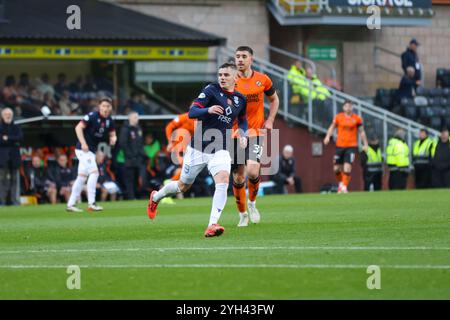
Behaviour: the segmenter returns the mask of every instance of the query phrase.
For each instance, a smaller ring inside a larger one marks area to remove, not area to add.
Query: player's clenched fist
[[[209,114],[213,114],[222,115],[224,111],[223,107],[222,107],[218,105],[214,105],[209,108],[208,107],[208,112]]]

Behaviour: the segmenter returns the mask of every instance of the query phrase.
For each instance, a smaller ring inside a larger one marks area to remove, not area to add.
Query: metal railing
[[[285,14],[291,15],[291,16],[295,15],[299,13],[308,13],[315,12],[317,13],[322,11],[322,9],[328,7],[328,0],[271,0],[278,8],[283,10]]]
[[[280,48],[275,47],[268,44],[267,49],[269,53],[272,51],[279,54],[305,63],[309,65],[312,69],[314,74],[317,74],[317,66],[315,65],[319,65],[327,69],[330,73],[331,78],[335,81],[337,80],[337,74],[335,68],[324,63],[318,61],[314,61],[308,58],[306,58],[298,54],[293,53]]]
[[[408,145],[412,146],[414,139],[418,134],[419,130],[425,126],[413,121],[393,113],[350,95],[339,91],[333,88],[323,85],[322,86],[328,90],[330,94],[326,100],[322,101],[313,98],[311,94],[314,89],[314,85],[308,78],[302,78],[302,81],[308,84],[308,96],[300,103],[295,102],[291,99],[294,95],[292,88],[293,83],[288,78],[289,71],[281,67],[256,57],[254,59],[253,68],[268,75],[271,79],[279,95],[280,105],[279,114],[281,114],[285,120],[307,126],[310,130],[325,134],[335,115],[340,111],[341,106],[344,101],[351,101],[354,107],[354,112],[360,115],[364,120],[364,124],[366,132],[369,137],[378,137],[385,151],[389,138],[392,137],[397,129],[402,129],[406,131]],[[218,49],[218,63],[228,60],[235,55],[233,49],[222,47]],[[427,128],[431,135],[439,136],[439,132],[431,128]]]

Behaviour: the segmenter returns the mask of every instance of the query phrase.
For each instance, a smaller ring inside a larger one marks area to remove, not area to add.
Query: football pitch
[[[145,201],[102,203],[106,210],[101,213],[66,213],[64,205],[48,205],[16,208],[6,207],[0,208],[0,299],[269,299],[450,299],[450,190],[445,190],[363,193],[358,192],[345,195],[306,194],[262,197],[257,200],[262,219],[261,223],[244,228],[237,228],[238,219],[233,197],[229,197],[221,219],[226,232],[219,238],[204,238],[203,233],[209,218],[211,198],[175,200],[175,205],[160,205],[154,222],[146,217]],[[72,275],[67,269],[71,264],[80,267],[79,279],[80,289],[68,289],[67,282]],[[368,278],[377,275],[381,289],[368,289]],[[379,266],[380,273],[374,275],[366,269],[372,265]]]

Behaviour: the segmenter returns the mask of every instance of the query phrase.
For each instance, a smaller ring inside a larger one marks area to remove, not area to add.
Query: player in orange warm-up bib
[[[337,129],[336,153],[334,157],[334,171],[339,184],[338,193],[348,193],[348,187],[351,177],[352,164],[354,160],[358,145],[358,131],[359,131],[363,145],[363,149],[366,153],[368,149],[368,143],[364,129],[362,118],[353,113],[353,105],[349,100],[343,103],[343,112],[337,114],[329,128],[323,143],[328,146],[331,137],[335,128]]]
[[[244,46],[236,48],[235,57],[235,62],[238,69],[238,78],[236,84],[236,90],[244,95],[247,100],[248,135],[249,139],[247,147],[244,151],[238,152],[239,147],[238,139],[234,139],[233,160],[232,172],[233,174],[233,192],[235,196],[238,209],[240,216],[239,227],[243,227],[248,226],[249,218],[254,223],[259,223],[260,219],[260,214],[256,207],[256,199],[260,182],[260,163],[263,150],[263,140],[266,129],[273,130],[273,125],[279,106],[279,100],[270,78],[266,75],[252,70],[253,56],[253,51],[250,47]],[[265,120],[264,111],[264,96],[267,96],[270,102],[270,112],[268,118]],[[248,177],[248,214],[247,211],[246,194],[245,187],[246,173]],[[237,155],[244,154],[245,160]],[[237,124],[235,123],[233,128],[237,130]]]

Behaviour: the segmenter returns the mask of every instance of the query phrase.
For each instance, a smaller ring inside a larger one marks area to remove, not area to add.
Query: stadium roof
[[[114,41],[137,42],[149,41],[163,43],[171,43],[191,45],[220,45],[225,43],[226,39],[221,37],[176,24],[156,17],[150,16],[112,4],[94,0],[5,0],[4,20],[0,24],[0,41],[4,40],[27,41],[40,41],[44,40],[53,41],[96,41],[107,42]],[[66,22],[70,14],[66,13],[68,7],[75,4],[81,8],[81,30],[68,30]]]

